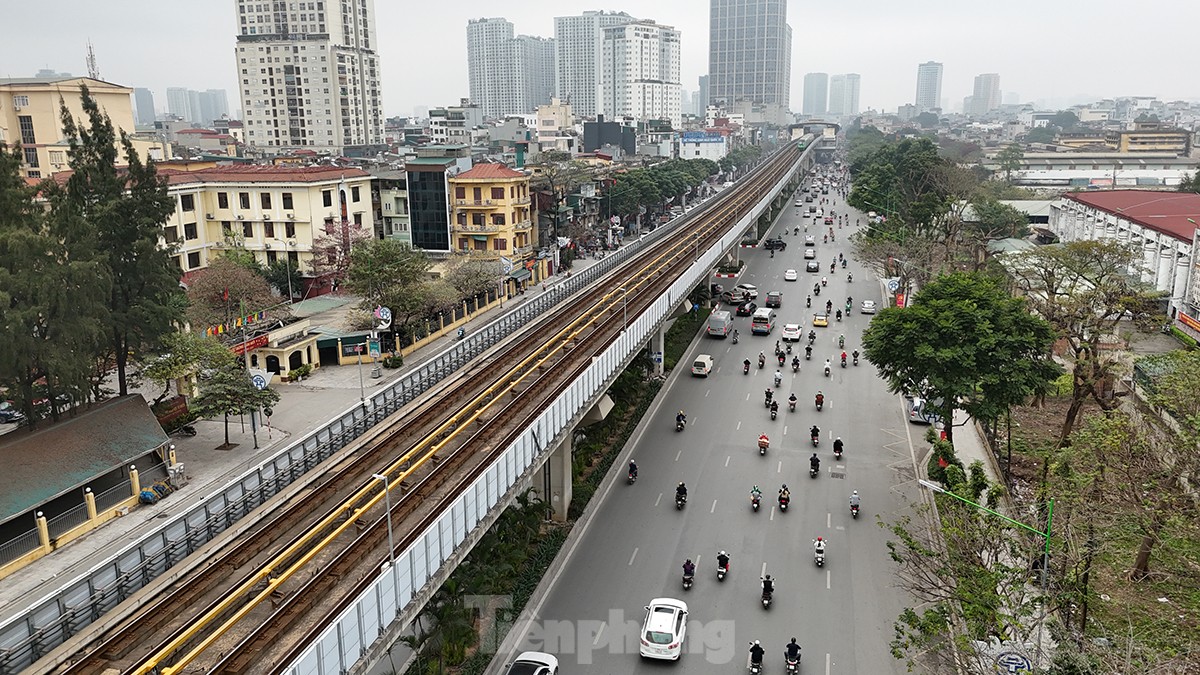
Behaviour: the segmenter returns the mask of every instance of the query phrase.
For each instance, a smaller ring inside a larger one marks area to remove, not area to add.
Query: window
[[[190,194],[181,195],[181,209],[185,212],[191,212],[195,210],[194,203],[194,196]]]
[[[465,187],[459,186],[455,188],[455,199],[466,199],[466,194]]]
[[[36,144],[36,139],[34,131],[32,117],[30,116],[18,116],[18,124],[20,131],[22,144],[27,145],[32,145]]]
[[[503,251],[507,250],[507,240],[504,238],[495,238],[494,241],[494,250],[499,251]]]
[[[42,177],[40,171],[36,170],[31,170],[27,172],[27,178],[39,179]]]
[[[494,200],[500,200],[504,199],[504,191],[503,187],[492,187],[491,190],[491,198]]]
[[[200,267],[200,254],[197,250],[197,252],[188,253],[187,257],[187,261],[188,269],[195,269]]]
[[[247,210],[250,209],[250,197],[249,193],[243,192],[239,192],[239,199],[240,207]]]
[[[294,251],[289,251],[287,254],[287,258],[289,262],[294,268],[299,266],[298,253]]]
[[[60,165],[66,163],[65,153],[62,151],[49,151],[49,157],[51,164],[58,164]]]
[[[184,226],[184,236],[185,240],[194,240],[198,239],[197,228],[196,223],[186,223]]]
[[[30,168],[36,168],[40,166],[36,148],[26,147],[23,150],[25,162]]]
[[[270,239],[275,237],[274,225],[272,221],[267,221],[263,223],[264,233],[264,237]]]
[[[222,221],[221,224],[222,232],[222,236],[227,239],[232,237],[233,235],[232,223],[229,221]]]
[[[271,209],[271,197],[270,193],[265,193],[260,193],[260,200],[262,209],[267,210]]]
[[[174,226],[166,226],[164,229],[164,240],[169,244],[173,244],[178,242],[178,229]]]
[[[282,207],[286,210],[293,210],[293,198],[292,193],[286,192],[282,194]]]
[[[266,255],[268,264],[273,264],[277,262],[278,258],[276,251],[272,250],[267,250]]]
[[[326,207],[332,207],[332,190],[323,190],[322,193],[323,205]]]
[[[295,237],[296,235],[295,225],[292,223],[285,223],[285,237],[290,239]]]
[[[224,192],[218,192],[217,197],[218,204],[218,208],[223,209],[229,209],[229,204],[228,193]]]
[[[245,222],[242,229],[243,231],[243,237],[247,239],[253,238],[253,224],[249,222]]]
[[[360,188],[356,186],[351,188],[351,197],[352,201],[356,202],[360,202]]]
[[[14,107],[25,107],[29,105],[29,100],[28,96],[24,95],[14,95],[12,100]]]

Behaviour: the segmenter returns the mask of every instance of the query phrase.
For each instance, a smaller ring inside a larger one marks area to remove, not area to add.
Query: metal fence
[[[679,225],[700,216],[705,210],[702,206],[636,240],[550,288],[548,292],[530,298],[428,360],[360,406],[356,404],[325,425],[283,449],[192,510],[164,522],[159,527],[15,616],[0,626],[0,675],[14,674],[28,667],[222,532],[235,527],[239,520],[348,444],[459,369],[566,298],[603,277],[643,248],[671,235]],[[711,265],[740,238],[740,226],[702,256],[700,263]],[[743,221],[750,224],[765,209],[771,194]]]
[[[0,545],[0,565],[6,564],[38,548],[40,543],[36,526],[34,529],[12,538],[8,541]]]
[[[127,479],[95,496],[95,500],[97,513],[102,513],[112,508],[131,497],[132,481]]]
[[[79,504],[64,512],[47,520],[50,538],[54,540],[88,521],[88,513],[86,504]]]

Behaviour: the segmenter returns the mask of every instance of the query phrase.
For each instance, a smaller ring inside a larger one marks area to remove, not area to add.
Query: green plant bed
[[[1199,344],[1195,339],[1188,335],[1178,328],[1173,325],[1170,330],[1172,335],[1183,344],[1186,349],[1193,350],[1197,348]]]
[[[739,259],[733,264],[725,264],[719,265],[716,269],[717,273],[724,274],[735,274],[740,272],[745,263],[744,261]]]
[[[674,323],[665,335],[663,360],[665,369],[669,371],[673,369],[699,331],[703,327],[711,311],[703,308],[701,310],[690,312],[676,319]]]

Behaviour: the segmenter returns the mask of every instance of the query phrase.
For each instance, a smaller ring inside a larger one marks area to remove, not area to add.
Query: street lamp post
[[[386,516],[389,546],[389,560],[391,567],[395,568],[395,554],[393,534],[391,519],[390,490],[390,482],[388,476],[381,474],[373,474],[372,478],[380,481],[384,484]]]
[[[1041,583],[1043,611],[1038,623],[1036,651],[1037,668],[1041,668],[1043,659],[1043,629],[1045,621],[1045,608],[1048,589],[1048,566],[1053,516],[1054,499],[1050,497],[1048,505],[1046,531],[1042,531],[1008,517],[984,506],[969,500],[929,480],[919,479],[919,484],[937,493],[946,495],[974,507],[1003,520],[1010,524],[1042,537],[1044,542],[1041,575]]]
[[[288,290],[288,300],[289,304],[293,302],[294,296],[291,276],[290,273],[290,250],[293,245],[294,247],[295,242],[290,240],[286,241],[275,238],[275,240],[285,245],[285,262],[287,274]]]

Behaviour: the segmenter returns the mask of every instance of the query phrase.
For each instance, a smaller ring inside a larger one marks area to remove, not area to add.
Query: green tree
[[[413,319],[424,318],[432,306],[438,306],[447,301],[446,287],[450,289],[450,296],[457,295],[447,283],[431,281],[429,271],[432,265],[425,253],[392,239],[366,241],[352,250],[346,285],[349,290],[363,298],[361,308],[369,311],[378,306],[388,307],[392,311],[396,328],[401,328]],[[451,296],[450,303],[458,298]]]
[[[1065,110],[1057,113],[1050,119],[1050,123],[1056,127],[1063,130],[1070,131],[1079,125],[1079,118],[1073,111]]]
[[[33,425],[37,422],[33,401],[46,395],[51,401],[64,392],[80,403],[89,396],[89,377],[102,341],[108,278],[103,265],[98,262],[93,240],[84,222],[63,212],[51,219],[35,201],[36,189],[27,185],[21,173],[24,155],[19,145],[11,148],[0,142],[0,345],[0,382]],[[51,404],[50,415],[58,416],[58,406]]]
[[[85,220],[92,230],[110,282],[109,313],[105,323],[120,395],[128,393],[128,365],[130,358],[137,360],[158,347],[163,336],[173,331],[181,318],[178,299],[181,270],[173,258],[173,250],[160,244],[163,225],[176,206],[151,161],[142,162],[125,131],[118,137],[108,116],[100,108],[85,85],[80,88],[86,123],[76,122],[63,101],[60,105],[64,136],[68,139],[68,158],[72,173],[61,196],[51,201],[53,209],[66,209]],[[118,170],[118,145],[123,153],[125,170]]]
[[[163,400],[170,392],[171,383],[194,377],[199,372],[218,369],[228,365],[236,360],[234,355],[228,348],[215,338],[192,332],[176,332],[163,337],[162,352],[144,363],[142,375],[163,387],[161,394],[152,402],[156,404]],[[177,392],[181,395],[190,395],[181,387]]]
[[[1120,242],[1108,240],[1083,240],[1052,247],[1040,247],[1006,258],[1005,265],[1016,285],[1028,299],[1031,308],[1051,325],[1059,338],[1065,342],[1073,357],[1071,402],[1063,422],[1059,438],[1060,447],[1067,446],[1085,401],[1090,397],[1105,409],[1111,409],[1119,403],[1102,396],[1101,385],[1112,377],[1121,365],[1119,354],[1102,347],[1123,322],[1131,319],[1143,328],[1161,325],[1163,319],[1157,308],[1162,294],[1140,281],[1136,274],[1141,265],[1139,251]]]
[[[539,154],[534,161],[529,162],[528,166],[535,172],[531,184],[531,190],[544,192],[551,206],[552,220],[552,231],[543,235],[553,237],[562,236],[559,230],[561,225],[559,214],[568,195],[575,191],[578,187],[592,178],[592,171],[585,163],[571,158],[570,152],[550,151]]]
[[[1023,139],[1026,143],[1041,143],[1045,144],[1054,143],[1057,139],[1060,130],[1057,126],[1049,125],[1044,126],[1035,127],[1024,134]]]
[[[228,258],[218,258],[192,277],[187,293],[189,304],[187,312],[188,318],[195,330],[202,332],[209,327],[221,324],[232,325],[238,318],[251,313],[266,311],[271,318],[287,317],[290,311],[278,301],[265,279],[259,274]],[[230,335],[227,341],[234,341],[240,334]]]
[[[1185,176],[1178,187],[1178,192],[1183,192],[1200,193],[1200,171],[1186,176]]]
[[[210,418],[221,414],[224,418],[224,446],[229,447],[229,416],[247,414],[264,408],[268,417],[270,408],[280,400],[280,395],[270,388],[258,389],[248,374],[237,361],[232,360],[214,371],[200,382],[200,396],[191,401],[190,410],[202,418]]]
[[[1001,170],[1005,172],[1005,179],[1007,183],[1012,183],[1012,172],[1020,170],[1024,156],[1024,150],[1019,144],[1013,143],[1007,146],[996,155],[996,160]]]
[[[478,295],[496,287],[502,273],[499,263],[492,261],[476,260],[469,257],[456,262],[444,273],[444,278],[456,291],[459,298],[466,298]]]
[[[937,127],[939,120],[938,116],[932,112],[927,111],[919,114],[913,119],[922,129],[929,129]]]
[[[297,265],[284,258],[280,258],[273,262],[259,268],[259,273],[282,297],[287,298],[289,293],[298,294],[302,293],[303,287],[303,278]]]
[[[862,337],[866,358],[878,368],[892,391],[913,394],[930,401],[941,401],[940,415],[946,424],[947,439],[953,439],[953,410],[960,409],[981,420],[995,420],[1012,405],[1019,404],[1057,376],[1059,369],[1048,356],[1054,333],[1045,321],[1030,314],[1024,302],[1007,295],[995,279],[977,274],[957,273],[936,278],[919,292],[910,307],[882,309]]]

